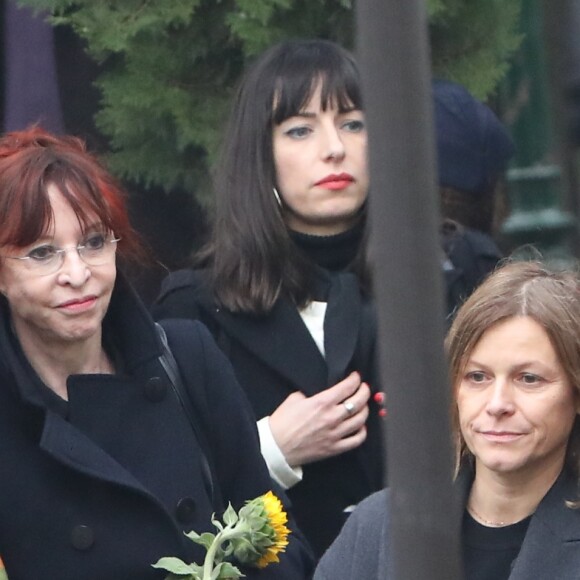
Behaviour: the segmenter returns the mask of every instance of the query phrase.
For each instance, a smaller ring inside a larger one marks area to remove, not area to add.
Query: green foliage
[[[430,33],[434,74],[463,84],[477,97],[484,99],[492,93],[509,68],[509,57],[517,48],[522,40],[518,29],[521,0],[451,0],[442,6],[440,0],[436,0],[432,3],[441,4],[431,18]]]
[[[95,123],[110,141],[109,166],[117,175],[148,185],[159,185],[166,190],[179,186],[195,192],[200,201],[210,201],[209,166],[215,157],[234,86],[247,62],[275,41],[290,37],[328,37],[352,49],[354,31],[353,2],[349,0],[18,0],[22,4],[50,12],[53,24],[70,26],[86,41],[87,51],[101,66],[102,72],[96,83],[102,97]],[[520,0],[428,0],[434,70],[437,75],[461,82],[482,98],[491,93],[507,70],[509,57],[520,41],[517,29]]]
[[[257,55],[268,46],[282,39],[292,37],[313,37],[330,38],[348,46],[352,46],[353,32],[352,4],[347,0],[237,0],[236,9],[228,13],[226,21],[234,37],[240,40],[245,56]]]
[[[179,578],[182,580],[196,580],[201,577],[202,567],[194,563],[188,564],[177,558],[173,557],[163,557],[151,567],[168,571],[170,574],[167,578],[175,579]]]

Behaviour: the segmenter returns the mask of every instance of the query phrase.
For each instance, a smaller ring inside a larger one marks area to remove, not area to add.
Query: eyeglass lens
[[[27,267],[32,270],[44,274],[49,274],[58,271],[63,265],[66,253],[70,251],[76,251],[83,262],[88,265],[93,266],[98,266],[103,265],[110,261],[115,254],[117,243],[120,239],[110,238],[108,239],[101,235],[96,235],[88,239],[82,244],[76,247],[68,248],[55,248],[51,247],[39,248],[45,252],[34,255],[28,254],[23,260]]]

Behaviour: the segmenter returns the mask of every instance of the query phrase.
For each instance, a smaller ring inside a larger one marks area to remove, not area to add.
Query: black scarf
[[[363,222],[359,221],[353,228],[335,235],[323,236],[313,235],[290,231],[290,236],[294,243],[316,264],[325,270],[332,272],[345,271],[354,260],[359,250],[363,235]]]

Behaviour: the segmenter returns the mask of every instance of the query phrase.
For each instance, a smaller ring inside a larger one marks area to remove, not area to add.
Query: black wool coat
[[[309,397],[337,383],[353,371],[359,371],[372,388],[379,388],[374,361],[375,319],[370,304],[362,298],[356,277],[350,273],[331,274],[326,316],[324,324],[326,357],[322,356],[293,303],[286,299],[279,299],[268,315],[260,316],[230,312],[216,306],[212,293],[206,284],[204,271],[183,270],[169,275],[163,283],[161,293],[153,309],[155,319],[182,317],[201,320],[207,325],[233,366],[237,377],[249,398],[257,419],[270,415],[293,391],[300,391]],[[338,456],[303,466],[303,480],[287,491],[292,503],[297,522],[318,555],[322,554],[338,533],[347,516],[345,510],[383,486],[382,459],[382,427],[377,404],[370,400],[371,409],[367,425],[368,433],[366,442],[358,448]]]
[[[162,346],[152,320],[131,289],[118,276],[110,307],[104,322],[104,340],[117,361],[118,375],[71,375],[68,380],[68,404],[45,387],[26,360],[11,329],[6,304],[0,314],[0,553],[10,580],[58,579],[63,580],[149,580],[165,578],[166,572],[150,567],[163,555],[201,563],[205,552],[184,536],[188,530],[215,531],[209,522],[213,510],[220,512],[229,500],[237,507],[271,488],[271,480],[259,451],[258,438],[249,406],[235,379],[231,367],[202,324],[177,320],[164,327],[192,400],[207,447],[205,453],[213,470],[214,500],[201,474],[201,447],[176,398],[159,361]],[[297,533],[279,563],[260,570],[244,570],[249,579],[308,578],[312,559]]]

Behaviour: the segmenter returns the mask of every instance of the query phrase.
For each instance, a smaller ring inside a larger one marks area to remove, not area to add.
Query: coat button
[[[190,497],[184,497],[178,501],[176,508],[176,516],[179,522],[184,523],[190,523],[193,519],[195,512],[196,507],[196,503],[194,499]]]
[[[87,550],[93,545],[94,541],[94,534],[93,530],[89,526],[83,525],[77,525],[72,529],[71,536],[71,543],[74,548],[78,550]]]
[[[159,377],[151,377],[145,385],[145,395],[148,400],[152,402],[159,402],[163,400],[166,395],[167,391],[167,386],[165,382]]]

